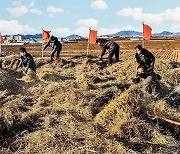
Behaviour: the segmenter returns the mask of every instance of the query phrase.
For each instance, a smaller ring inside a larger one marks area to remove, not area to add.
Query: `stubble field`
[[[60,61],[52,63],[48,63],[50,50],[45,51],[45,57],[41,59],[41,45],[25,45],[28,51],[35,56],[35,60],[37,64],[37,71],[36,75],[31,72],[24,76],[20,70],[15,71],[8,68],[12,58],[18,53],[17,47],[4,47],[3,51],[8,53],[7,57],[3,57],[3,68],[0,73],[0,153],[36,153],[40,154],[71,153],[93,154],[100,153],[104,154],[117,153],[122,154],[133,153],[148,153],[159,154],[170,153],[180,153],[180,88],[180,42],[171,40],[155,41],[145,42],[145,47],[154,53],[156,57],[155,71],[160,74],[162,78],[161,83],[162,88],[161,93],[161,97],[155,98],[147,94],[141,89],[140,85],[133,85],[132,80],[136,75],[136,71],[137,65],[134,58],[135,50],[135,46],[142,43],[139,41],[133,41],[117,40],[121,47],[120,62],[116,63],[111,66],[107,66],[107,61],[106,56],[102,61],[97,57],[100,53],[100,48],[96,45],[90,47],[90,56],[85,56],[87,46],[87,42],[69,43],[63,45],[62,57]]]

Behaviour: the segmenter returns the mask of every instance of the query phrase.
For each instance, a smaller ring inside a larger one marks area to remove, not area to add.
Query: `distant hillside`
[[[142,36],[142,32],[132,31],[121,31],[119,32],[118,32],[114,34],[113,34],[110,36],[117,37],[125,37],[138,36]],[[180,32],[174,33],[166,31],[164,31],[160,33],[154,33],[153,36],[180,36]]]
[[[114,34],[111,35],[114,37],[123,37],[136,36],[142,36],[142,33],[141,32],[133,31],[121,31],[119,32],[118,32]]]
[[[119,32],[118,32],[114,34],[106,35],[102,35],[105,36],[120,37],[126,37],[137,36],[141,37],[142,36],[142,32],[134,31],[121,31]],[[22,36],[23,39],[40,39],[42,38],[42,34],[40,33],[38,34],[26,34],[28,35],[19,34],[13,35],[15,36]],[[153,36],[180,36],[180,32],[173,33],[173,32],[164,31],[160,33],[154,33]],[[66,39],[71,40],[76,39],[80,39],[85,38],[81,36],[76,34],[71,34],[73,35],[70,35],[66,37],[63,38]],[[12,36],[12,35],[4,35],[4,37],[7,37]]]
[[[169,32],[167,31],[162,31],[164,32],[158,33],[153,34],[153,36],[172,36],[176,33]]]
[[[82,36],[74,34],[71,35],[64,38],[65,39],[79,39],[84,38]]]
[[[180,36],[180,32],[177,32],[176,35]]]

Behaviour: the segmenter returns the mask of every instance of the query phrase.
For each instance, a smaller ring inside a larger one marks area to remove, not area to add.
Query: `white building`
[[[19,41],[21,41],[22,40],[22,36],[14,36],[14,40]]]

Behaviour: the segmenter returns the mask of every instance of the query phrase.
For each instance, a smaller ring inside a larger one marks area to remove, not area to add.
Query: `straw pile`
[[[12,57],[5,57],[3,60],[3,68],[0,77],[0,153],[125,153],[179,153],[180,137],[180,128],[177,124],[169,122],[163,119],[168,119],[179,123],[180,115],[179,101],[180,97],[178,92],[180,72],[179,64],[166,61],[156,61],[156,70],[162,77],[161,84],[163,93],[161,97],[155,98],[143,92],[139,85],[133,85],[132,80],[136,74],[136,69],[137,65],[133,58],[124,62],[121,61],[111,66],[106,67],[106,60],[101,61],[96,57],[77,57],[62,59],[55,63],[49,63],[49,59],[44,59],[38,58],[35,60],[37,64],[37,70],[36,77],[31,73],[24,76],[20,70],[14,71],[9,69],[9,65]]]

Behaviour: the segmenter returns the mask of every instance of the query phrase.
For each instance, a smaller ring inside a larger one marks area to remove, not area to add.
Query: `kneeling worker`
[[[132,81],[136,84],[138,84],[140,81],[143,87],[143,91],[144,89],[147,93],[157,96],[160,94],[161,87],[159,81],[159,79],[156,73],[152,71],[150,72],[147,70],[145,66],[141,65],[139,65],[137,69],[137,77]]]
[[[118,44],[115,42],[110,40],[102,39],[97,39],[96,42],[98,44],[102,47],[102,52],[100,58],[101,58],[101,60],[104,55],[106,51],[106,48],[109,52],[108,59],[108,64],[111,65],[112,65],[112,59],[113,55],[115,55],[116,61],[117,63],[119,60],[119,52],[120,48]]]

